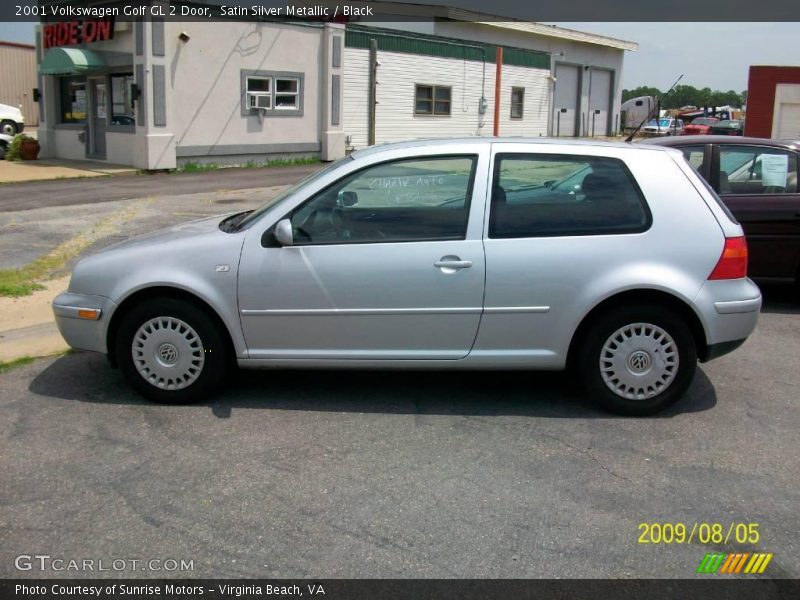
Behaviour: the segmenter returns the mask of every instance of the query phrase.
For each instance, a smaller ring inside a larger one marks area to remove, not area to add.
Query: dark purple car
[[[689,161],[710,184],[743,227],[749,248],[749,276],[764,281],[794,282],[800,286],[800,191],[798,187],[798,157],[800,142],[744,137],[716,136],[711,135],[700,137],[672,137],[646,142],[680,149]]]

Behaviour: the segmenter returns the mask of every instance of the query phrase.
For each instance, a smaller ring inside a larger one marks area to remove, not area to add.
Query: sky
[[[797,41],[800,37],[800,23],[608,23],[592,22],[588,23],[552,23],[560,26],[609,36],[639,43],[639,51],[627,53],[624,63],[623,87],[631,89],[645,84],[665,91],[683,73],[682,84],[741,92],[747,88],[748,69],[750,65],[800,65],[800,56],[797,52]],[[33,23],[0,23],[0,40],[33,43]]]

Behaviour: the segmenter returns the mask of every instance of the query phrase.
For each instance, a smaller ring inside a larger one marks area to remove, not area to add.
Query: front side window
[[[524,88],[518,87],[513,87],[511,95],[511,108],[510,119],[523,119],[524,99]]]
[[[491,199],[489,229],[489,238],[510,238],[633,233],[646,230],[650,223],[650,214],[635,180],[621,160],[601,157],[563,155],[499,154],[496,158]]]
[[[132,73],[126,74],[114,74],[110,76],[111,85],[112,107],[111,124],[121,126],[135,126],[135,121],[131,96],[131,87],[134,81]]]
[[[794,152],[772,148],[731,145],[720,145],[719,194],[761,195],[797,193],[797,158]]]
[[[379,164],[351,174],[317,194],[290,215],[296,245],[375,243],[450,240],[465,239],[476,160],[474,156],[440,156],[408,159]]]
[[[87,117],[87,101],[86,80],[77,78],[61,78],[60,83],[60,122],[64,123],[85,124]]]
[[[447,86],[422,85],[418,84],[415,87],[415,114],[422,115],[450,116],[451,112],[451,102],[452,88]]]

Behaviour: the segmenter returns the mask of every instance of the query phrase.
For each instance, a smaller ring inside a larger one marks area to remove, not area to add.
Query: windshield
[[[349,155],[339,160],[331,163],[309,175],[297,183],[291,186],[275,198],[270,200],[253,211],[236,226],[236,231],[242,231],[256,221],[268,210],[274,205],[295,193],[300,188],[321,178],[331,171],[337,168],[346,161],[353,160]]]
[[[664,127],[665,128],[671,126],[671,119],[665,119],[652,119],[648,124],[648,126]]]
[[[711,125],[716,122],[716,120],[712,118],[696,118],[692,123],[692,124],[697,125]]]

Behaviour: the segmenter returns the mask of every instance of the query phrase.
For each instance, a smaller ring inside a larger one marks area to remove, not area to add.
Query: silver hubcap
[[[7,135],[11,135],[12,136],[16,134],[16,127],[13,125],[9,123],[2,125],[2,133]]]
[[[204,349],[200,338],[193,328],[180,319],[165,316],[151,319],[142,325],[133,337],[132,350],[133,361],[140,375],[151,384],[159,388],[169,390],[179,390],[187,387],[195,381],[202,371],[204,360]]]
[[[662,392],[671,385],[677,374],[679,363],[679,357],[677,347],[672,337],[664,330],[656,325],[645,323],[633,323],[620,328],[607,339],[600,354],[599,367],[604,381],[610,390],[619,396],[627,399],[642,400],[650,398]]]

